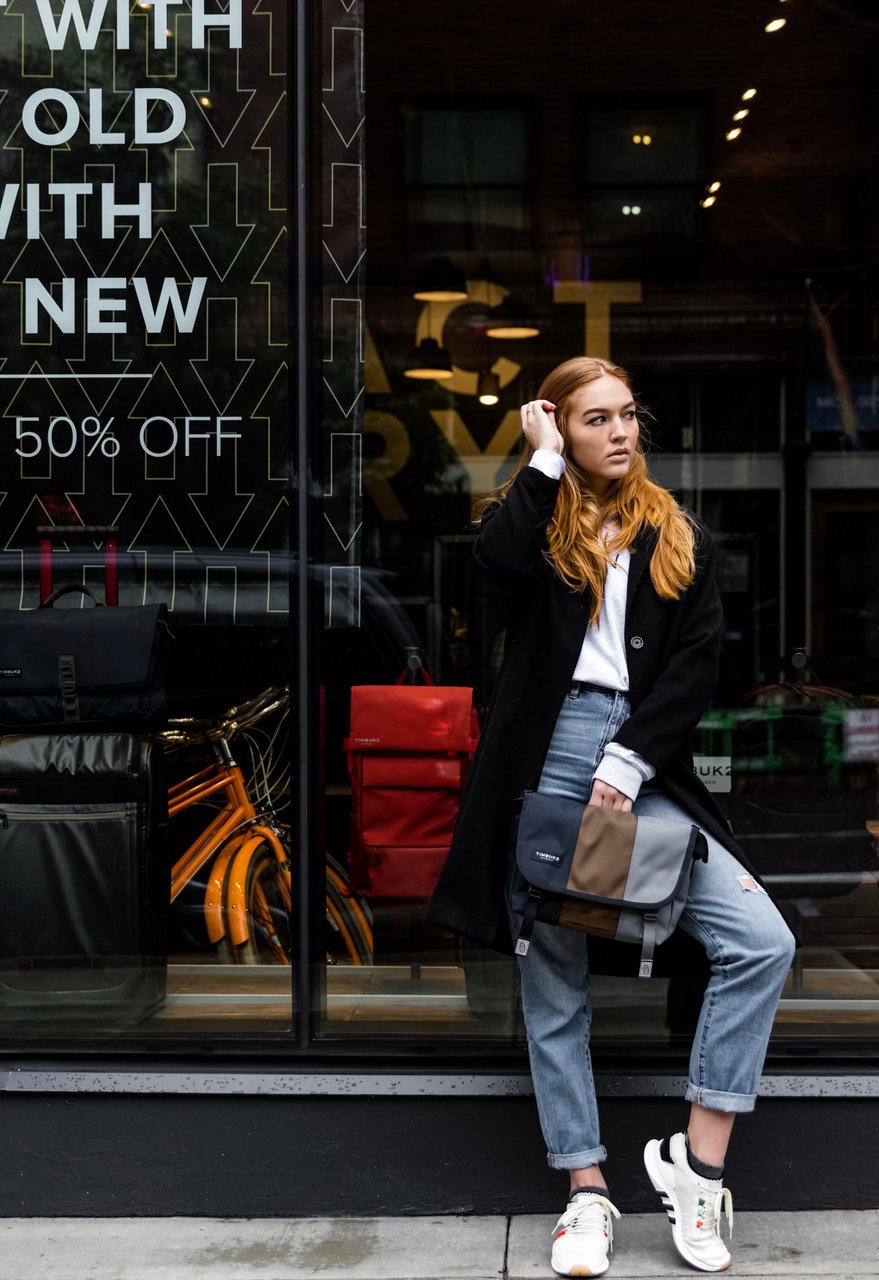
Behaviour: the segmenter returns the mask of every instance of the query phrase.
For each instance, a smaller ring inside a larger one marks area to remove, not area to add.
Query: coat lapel
[[[645,533],[641,533],[630,548],[630,561],[627,585],[626,618],[630,618],[633,602],[638,589],[649,566],[650,555],[656,535],[655,531],[651,530]]]

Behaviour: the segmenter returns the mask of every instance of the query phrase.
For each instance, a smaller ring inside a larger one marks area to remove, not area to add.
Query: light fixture
[[[753,99],[757,94],[757,88],[748,88],[743,92],[741,96],[743,101],[747,101]]]
[[[725,136],[727,141],[732,141],[741,136],[742,130],[739,126],[728,131]]]
[[[644,145],[648,146],[652,144],[652,135],[648,134],[644,134],[642,137],[643,146]]]
[[[638,205],[634,205],[630,208],[633,215],[640,215],[641,211],[641,207]]]
[[[488,369],[484,369],[478,374],[477,391],[477,397],[480,404],[490,406],[497,404],[499,400],[500,381],[498,375]]]
[[[714,181],[708,186],[707,190],[711,193],[716,193],[720,189],[721,185],[721,181]]]
[[[732,118],[737,121],[745,119],[749,114],[749,108],[743,108],[734,113]]]
[[[446,257],[434,257],[428,261],[417,277],[415,290],[413,296],[419,300],[430,302],[464,301],[468,297],[464,273]]]
[[[776,18],[767,23],[764,29],[766,33],[773,33],[782,29],[786,25],[787,21],[785,18]]]
[[[631,212],[631,206],[625,204],[622,208],[622,213],[625,215],[629,215]]]
[[[426,337],[412,350],[408,367],[403,371],[406,377],[417,380],[446,379],[453,376],[451,355],[447,348],[442,347],[434,337]]]
[[[533,315],[521,299],[512,294],[508,294],[500,305],[492,310],[485,332],[487,337],[498,339],[523,339],[536,336],[541,332]]]
[[[714,195],[709,195],[699,202],[702,208],[710,208],[716,203],[717,197]]]
[[[205,108],[209,108],[213,105],[209,96],[203,95],[198,98],[199,105]]]
[[[641,144],[642,140],[642,135],[638,134],[634,134],[632,138],[633,143],[637,144]]]

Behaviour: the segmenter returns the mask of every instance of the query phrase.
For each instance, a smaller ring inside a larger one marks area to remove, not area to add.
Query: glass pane
[[[407,180],[413,184],[467,186],[477,175],[479,184],[523,184],[527,180],[528,140],[526,114],[518,110],[418,108],[412,107],[403,112],[406,131]]]
[[[619,182],[646,183],[692,182],[702,177],[701,119],[697,108],[652,106],[643,103],[625,107],[608,108],[586,106],[587,133],[586,171],[588,182],[614,184]]]
[[[827,7],[790,15],[783,46],[755,28],[760,55],[744,66],[741,39],[709,24],[693,0],[680,0],[655,24],[627,0],[611,9],[565,3],[550,27],[507,5],[481,6],[477,29],[440,5],[439,21],[401,23],[395,10],[370,10],[363,37],[370,110],[345,156],[330,132],[319,150],[325,179],[334,161],[363,166],[367,216],[349,199],[346,266],[330,283],[324,256],[325,323],[319,360],[335,391],[309,426],[320,469],[314,487],[322,573],[333,585],[317,650],[324,720],[321,836],[372,936],[370,948],[331,929],[320,1034],[442,1038],[443,1045],[522,1045],[513,963],[425,924],[424,910],[448,841],[468,749],[462,734],[437,764],[416,732],[408,741],[396,683],[418,658],[441,690],[431,715],[470,695],[483,723],[517,601],[473,569],[471,504],[510,475],[521,445],[519,407],[556,363],[585,351],[621,362],[650,416],[653,474],[710,524],[716,540],[725,625],[722,671],[715,696],[694,735],[695,767],[803,940],[776,1022],[781,1040],[872,1036],[879,1025],[877,931],[876,524],[875,218],[851,193],[869,185],[875,140],[851,86],[870,74],[867,47],[849,21]],[[696,984],[595,975],[595,1034],[598,1043],[666,1046],[691,1027],[701,992]],[[424,264],[439,255],[458,284],[451,296],[414,297]],[[338,334],[346,305],[362,322],[362,377]],[[358,108],[357,48],[353,43],[348,83]],[[393,729],[400,736],[385,760],[377,748]]]
[[[693,200],[693,189],[653,187],[646,188],[633,182],[627,185],[596,190],[590,202],[589,239],[596,245],[676,239],[693,239],[699,227],[698,203]]]
[[[0,604],[4,613],[1,702],[0,1029],[8,1037],[174,1039],[291,1031],[289,641],[291,568],[287,364],[287,124],[285,7],[110,5],[5,5],[0,12],[3,149],[0,153],[3,347],[0,371],[4,497],[0,511]],[[37,614],[52,585],[79,587],[120,608],[96,609],[76,589]],[[167,693],[167,707],[151,713],[143,688]]]

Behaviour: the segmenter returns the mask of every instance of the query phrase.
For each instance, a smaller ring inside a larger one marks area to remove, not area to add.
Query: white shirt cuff
[[[545,449],[536,449],[528,465],[537,469],[550,478],[556,480],[560,479],[565,469],[565,461],[562,455],[551,450]]]
[[[637,798],[642,784],[655,776],[655,769],[636,752],[619,744],[612,742],[606,746],[603,757],[595,771],[593,779],[599,779],[627,796],[634,802]]]

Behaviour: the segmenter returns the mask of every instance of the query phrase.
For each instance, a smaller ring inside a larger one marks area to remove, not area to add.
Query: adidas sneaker
[[[732,1196],[719,1180],[707,1179],[696,1174],[688,1163],[685,1134],[677,1133],[670,1138],[667,1145],[652,1139],[645,1147],[644,1160],[648,1175],[663,1204],[672,1227],[674,1242],[679,1254],[690,1264],[700,1270],[710,1272],[726,1270],[732,1257],[720,1237],[720,1218],[725,1210],[731,1236],[733,1221]]]
[[[620,1213],[606,1196],[589,1191],[580,1191],[573,1194],[568,1207],[559,1219],[554,1229],[551,1262],[554,1271],[561,1276],[599,1276],[607,1270],[609,1263],[608,1254],[613,1248],[613,1218],[620,1219]]]

